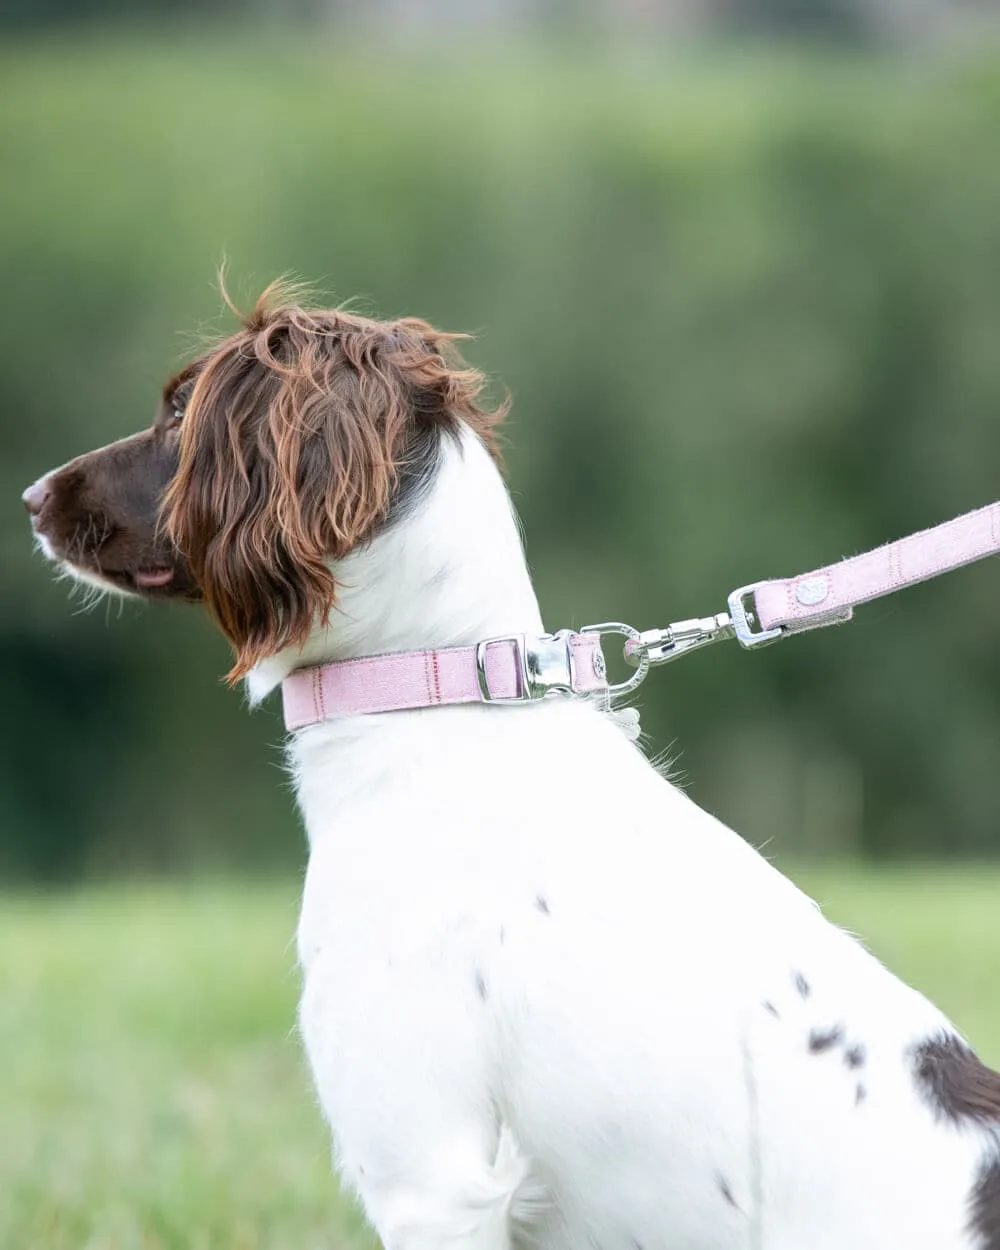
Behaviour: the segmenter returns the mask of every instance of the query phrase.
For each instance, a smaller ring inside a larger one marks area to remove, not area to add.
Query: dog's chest
[[[912,1224],[910,1246],[955,1246],[976,1150],[949,1146],[915,1093],[906,1048],[945,1024],[939,1013],[823,920],[812,904],[744,844],[657,779],[614,730],[573,738],[574,725],[551,718],[549,732],[506,753],[503,742],[451,743],[443,769],[421,756],[378,785],[363,779],[326,817],[316,781],[304,805],[313,847],[299,937],[305,977],[301,1027],[346,1178],[374,1203],[374,1175],[393,1174],[408,1134],[447,1138],[451,1108],[489,1159],[499,1125],[509,1131],[544,1182],[551,1202],[534,1235],[539,1245],[636,1248],[748,1246],[761,1211],[773,1222],[764,1247],[794,1245],[782,1236],[827,1221],[830,1246],[840,1245],[832,1211],[843,1212],[843,1229],[873,1229],[855,1250],[896,1243],[899,1220]],[[524,762],[542,759],[575,783],[525,802]],[[948,1192],[949,1201],[886,1202],[884,1190],[915,1185],[928,1195]]]

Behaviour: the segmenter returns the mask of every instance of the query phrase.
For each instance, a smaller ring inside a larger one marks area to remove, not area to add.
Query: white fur
[[[992,1143],[986,1132],[939,1123],[916,1088],[909,1051],[948,1023],[933,1006],[890,974],[749,846],[661,777],[607,717],[586,702],[555,698],[531,706],[441,708],[333,721],[298,732],[288,750],[311,849],[298,938],[304,981],[300,1025],[342,1176],[357,1193],[388,1250],[503,1250],[514,1245],[559,1250],[959,1250],[975,1245],[966,1232],[968,1194]],[[508,496],[483,448],[469,435],[460,449],[446,442],[438,480],[416,511],[336,568],[340,609],[303,651],[266,661],[250,677],[251,698],[259,700],[294,666],[360,654],[458,644],[542,627]],[[863,1067],[850,1069],[841,1046],[813,1053],[809,1033],[836,1026],[865,1053]]]

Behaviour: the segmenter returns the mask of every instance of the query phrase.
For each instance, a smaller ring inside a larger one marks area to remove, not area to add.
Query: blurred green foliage
[[[513,391],[509,471],[549,627],[617,617],[644,627],[720,609],[734,585],[807,569],[993,500],[1000,491],[1000,160],[1000,56],[902,61],[795,54],[696,54],[683,61],[621,49],[575,55],[426,43],[392,52],[333,40],[238,39],[215,35],[9,43],[0,53],[0,378],[3,592],[0,602],[0,868],[44,879],[118,870],[298,861],[304,852],[281,773],[277,712],[248,713],[215,679],[228,666],[224,647],[195,610],[116,608],[78,616],[32,547],[17,495],[41,470],[149,422],[160,382],[220,320],[212,273],[225,253],[241,297],[288,269],[384,315],[411,313],[480,335],[468,354]],[[821,631],[750,656],[730,644],[653,674],[641,692],[645,726],[660,747],[673,743],[695,796],[758,842],[772,837],[798,852],[983,853],[1000,848],[998,573],[987,563],[862,611],[848,631]]]

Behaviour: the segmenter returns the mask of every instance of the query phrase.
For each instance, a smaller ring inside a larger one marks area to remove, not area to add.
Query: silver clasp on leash
[[[720,613],[713,616],[685,620],[672,623],[664,628],[645,631],[640,633],[636,642],[625,644],[625,661],[637,665],[637,653],[644,653],[651,665],[668,662],[685,654],[713,643],[734,636],[733,624],[728,614]]]
[[[734,636],[734,629],[729,617],[724,612],[711,617],[691,619],[672,623],[665,627],[641,632],[629,625],[618,622],[607,622],[582,628],[580,633],[619,634],[626,639],[623,651],[624,660],[637,670],[632,677],[623,682],[608,686],[611,696],[627,693],[634,689],[643,681],[651,666],[662,664],[714,642]]]
[[[637,670],[632,677],[621,683],[609,686],[609,695],[619,695],[635,689],[646,676],[651,666],[666,663],[716,642],[735,637],[744,648],[752,649],[778,640],[787,632],[780,628],[766,630],[754,627],[758,624],[754,611],[747,605],[757,584],[753,584],[734,590],[728,598],[729,611],[702,618],[693,618],[672,623],[663,628],[640,631],[629,625],[617,621],[582,627],[580,633],[618,634],[626,639],[623,651],[625,661]]]

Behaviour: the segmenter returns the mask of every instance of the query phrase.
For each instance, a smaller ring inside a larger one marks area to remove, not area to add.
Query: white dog
[[[743,841],[660,777],[597,699],[568,695],[434,706],[438,671],[428,668],[428,698],[394,711],[384,662],[299,672],[285,695],[294,712],[289,755],[311,849],[298,939],[304,978],[300,1025],[343,1179],[357,1194],[387,1250],[507,1250],[1000,1250],[1000,1078],[982,1065],[937,1009],[897,979]],[[523,661],[544,631],[508,495],[491,451],[493,418],[475,403],[481,379],[457,361],[446,338],[419,321],[374,322],[335,311],[307,311],[270,294],[233,335],[170,382],[154,429],[81,458],[39,480],[24,496],[46,553],[100,585],[147,595],[203,599],[231,641],[255,702],[296,671],[360,657],[418,653],[446,663],[450,649],[524,635],[478,653],[486,697],[497,694],[499,661]],[[547,657],[573,654],[577,689],[600,684],[601,660],[578,639],[537,643]],[[341,705],[330,701],[342,679],[356,683]]]

